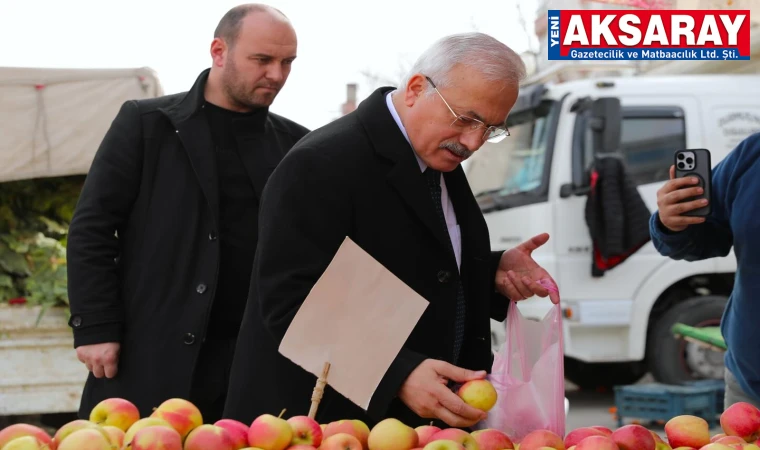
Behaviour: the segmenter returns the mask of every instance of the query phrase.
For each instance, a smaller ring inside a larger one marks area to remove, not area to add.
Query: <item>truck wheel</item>
[[[564,361],[565,369],[565,378],[583,390],[609,389],[617,385],[626,385],[635,383],[645,375],[647,371],[646,365],[642,362],[608,363],[586,363],[570,357],[565,357]]]
[[[678,303],[657,320],[648,337],[647,346],[649,369],[656,381],[667,384],[678,384],[703,379],[722,379],[724,367],[723,352],[710,349],[675,337],[670,330],[676,322],[697,327],[719,325],[727,302],[727,297],[711,295],[690,298]]]

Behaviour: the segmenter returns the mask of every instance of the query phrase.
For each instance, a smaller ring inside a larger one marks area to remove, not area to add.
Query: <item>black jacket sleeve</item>
[[[302,147],[291,150],[272,173],[263,192],[259,216],[259,241],[251,284],[252,288],[257,290],[258,303],[264,323],[279,344],[282,340],[289,326],[303,302],[331,261],[345,238],[352,233],[352,188],[345,174],[339,174],[340,163],[331,160],[322,152],[309,148]],[[382,418],[407,377],[427,356],[403,348],[397,356],[376,389],[367,412],[378,419]]]
[[[119,255],[119,242],[116,235],[126,221],[139,188],[142,162],[142,151],[141,122],[136,102],[130,101],[123,104],[96,153],[89,171],[69,228],[67,250],[68,290],[71,314],[69,322],[74,334],[74,346],[120,341],[122,332],[123,306],[120,296],[120,283],[116,261]]]

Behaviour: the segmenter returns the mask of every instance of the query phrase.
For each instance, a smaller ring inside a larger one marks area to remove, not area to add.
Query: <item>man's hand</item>
[[[670,180],[662,187],[658,190],[657,195],[658,212],[661,223],[667,228],[674,232],[684,231],[689,225],[701,223],[705,221],[705,217],[698,217],[682,216],[681,214],[707,205],[707,200],[703,199],[699,199],[682,203],[678,203],[685,199],[703,194],[703,189],[698,186],[694,186],[698,183],[698,179],[694,177],[689,177],[675,178],[675,169],[673,165],[670,168]]]
[[[408,377],[399,392],[399,398],[413,411],[422,418],[431,419],[439,419],[451,426],[463,428],[471,426],[486,418],[486,413],[467,404],[455,393],[450,390],[447,386],[449,380],[461,383],[472,380],[485,378],[486,372],[475,372],[452,365],[444,361],[430,359],[426,359]]]
[[[113,342],[79,346],[76,350],[78,358],[96,378],[101,378],[104,376],[108,378],[113,378],[117,374],[117,370],[120,347],[120,343]]]
[[[557,304],[560,300],[559,293],[555,282],[548,272],[536,263],[531,256],[532,252],[547,242],[549,238],[547,232],[534,237],[518,246],[507,251],[502,256],[496,274],[495,285],[499,292],[511,300],[517,301],[529,298],[535,295],[542,297],[550,297],[552,303]]]

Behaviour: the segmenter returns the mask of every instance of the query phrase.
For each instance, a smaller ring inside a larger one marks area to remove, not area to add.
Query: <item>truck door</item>
[[[607,378],[619,373],[617,380],[608,379],[609,383],[629,383],[644,374],[645,368],[630,351],[629,341],[633,332],[642,333],[641,338],[645,338],[647,330],[630,330],[634,296],[643,281],[665,261],[649,242],[621,264],[600,276],[592,275],[593,247],[585,216],[589,180],[588,170],[594,158],[589,131],[589,114],[579,113],[576,119],[572,148],[573,186],[564,186],[555,204],[555,233],[557,256],[557,274],[562,290],[563,301],[571,315],[567,321],[566,355],[580,363],[575,365],[572,360],[566,366],[568,378],[574,382],[572,373],[581,365],[592,363],[624,363],[617,371],[605,373]],[[691,97],[656,97],[643,94],[621,99],[621,124],[619,149],[613,157],[622,158],[632,179],[651,212],[656,210],[656,192],[669,177],[669,167],[672,163],[674,150],[687,148],[690,142],[698,143],[701,130],[696,112],[697,102]],[[583,378],[591,384],[599,382],[588,367],[583,367]]]

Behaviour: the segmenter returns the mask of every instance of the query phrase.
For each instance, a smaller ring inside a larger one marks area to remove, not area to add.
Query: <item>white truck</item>
[[[508,123],[512,135],[498,144],[487,143],[466,162],[465,170],[488,223],[492,249],[507,249],[541,232],[549,232],[552,238],[533,255],[553,276],[559,285],[564,313],[565,378],[584,389],[636,382],[649,371],[657,381],[676,384],[695,379],[723,377],[723,355],[673,338],[670,328],[676,321],[695,326],[718,325],[732,285],[736,266],[735,255],[698,262],[679,262],[660,256],[650,242],[601,277],[592,275],[592,242],[584,214],[589,182],[586,170],[596,154],[613,152],[624,159],[629,173],[651,213],[656,210],[656,191],[668,180],[675,149],[709,148],[714,166],[743,138],[760,130],[760,75],[683,75],[666,77],[640,76],[586,79],[560,83],[536,83],[523,88]],[[541,319],[551,304],[547,299],[533,298],[520,303],[521,312],[529,318]],[[504,342],[504,323],[492,323],[494,350]]]
[[[0,191],[7,183],[24,180],[86,175],[98,146],[123,102],[132,99],[150,98],[163,95],[163,89],[156,73],[151,68],[87,69],[0,67]],[[41,305],[9,304],[9,299],[0,295],[0,429],[6,417],[46,414],[54,427],[72,419],[69,414],[77,411],[83,386],[88,373],[73,349],[73,335],[68,324],[68,308],[63,305],[51,307],[40,317]],[[63,419],[55,416],[63,412]]]

